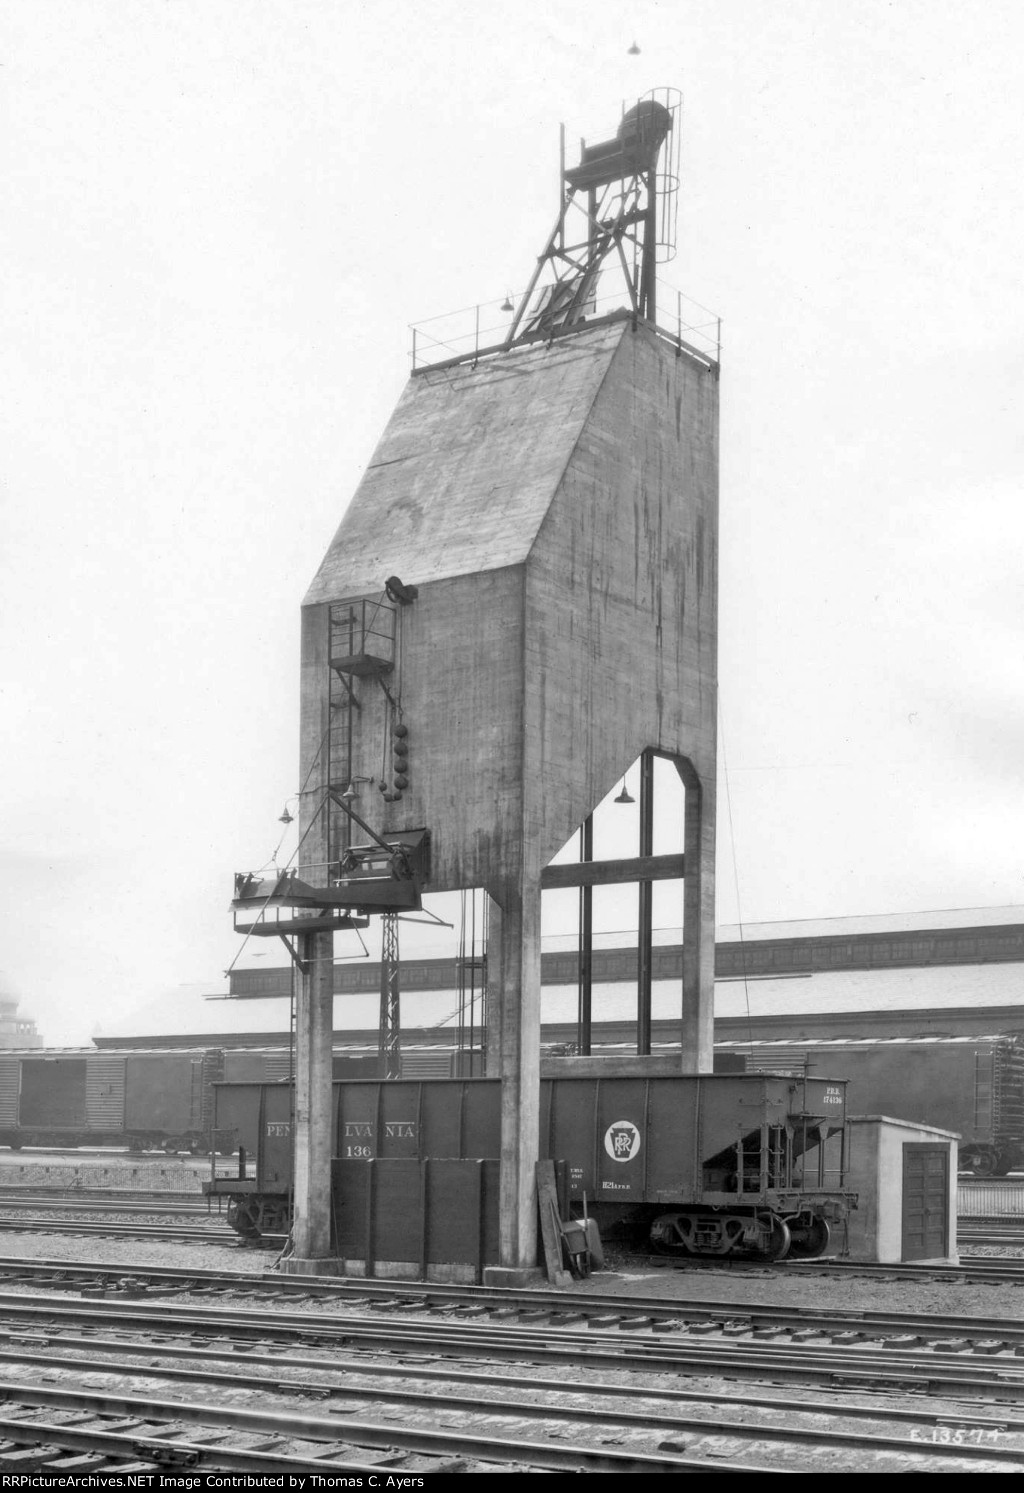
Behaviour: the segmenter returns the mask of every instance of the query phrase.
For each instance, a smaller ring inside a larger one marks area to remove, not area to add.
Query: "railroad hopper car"
[[[904,1039],[769,1041],[716,1044],[716,1066],[741,1066],[746,1071],[774,1071],[798,1076],[820,1072],[836,1073],[849,1081],[851,1113],[885,1115],[950,1130],[960,1135],[959,1169],[986,1177],[1024,1169],[1024,1043],[1005,1035],[982,1038],[970,1036]]]
[[[213,1083],[222,1077],[224,1053],[219,1049],[128,1051],[34,1049],[23,1053],[0,1053],[0,1144],[16,1149],[27,1145],[69,1149],[83,1146],[116,1147],[136,1151],[158,1148],[168,1151],[209,1152],[217,1138],[213,1133]]]
[[[827,1080],[754,1075],[560,1077],[542,1080],[541,1145],[543,1156],[564,1164],[568,1206],[586,1204],[604,1233],[639,1241],[646,1238],[664,1252],[768,1257],[813,1256],[826,1250],[834,1226],[843,1224],[855,1200],[846,1190],[845,1084]],[[334,1219],[337,1234],[347,1206],[345,1177],[353,1195],[364,1190],[351,1167],[399,1160],[476,1159],[498,1168],[500,1083],[490,1078],[336,1082],[333,1090]],[[244,1236],[287,1231],[292,1177],[292,1090],[290,1084],[217,1084],[214,1121],[220,1131],[234,1131],[249,1163],[244,1177],[207,1183],[207,1190],[229,1195],[228,1222]]]

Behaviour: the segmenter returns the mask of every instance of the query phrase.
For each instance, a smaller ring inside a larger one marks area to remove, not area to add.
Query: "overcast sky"
[[[1021,376],[1024,359],[1023,9],[1018,0],[670,0],[520,0],[516,6],[433,0],[8,0],[0,26],[2,192],[2,751],[0,841],[5,982],[51,1042],[80,1041],[106,1022],[192,982],[217,990],[237,948],[228,911],[233,871],[263,864],[278,841],[277,814],[298,785],[298,606],[408,375],[408,323],[524,287],[557,210],[558,126],[599,139],[614,132],[623,99],[664,83],[684,90],[679,258],[666,271],[677,286],[722,314],[720,757],[719,921],[757,921],[1024,903],[1020,776],[1024,741]]]

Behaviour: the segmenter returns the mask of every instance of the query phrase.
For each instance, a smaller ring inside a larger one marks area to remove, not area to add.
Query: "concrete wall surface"
[[[516,884],[523,873],[532,880],[646,746],[688,757],[701,781],[704,829],[714,833],[717,549],[717,377],[646,330],[625,320],[549,344],[519,349],[486,363],[413,376],[305,599],[302,693],[302,780],[306,779],[327,727],[326,609],[332,601],[380,594],[389,574],[420,588],[415,603],[398,609],[397,665],[387,684],[409,729],[409,785],[400,801],[388,806],[371,790],[363,800],[375,829],[430,828],[433,839],[431,890]],[[354,774],[378,777],[387,700],[375,681],[359,680],[353,749]],[[303,845],[307,868],[322,859],[315,832]]]
[[[621,321],[550,344],[531,344],[482,363],[419,373],[411,376],[306,596],[305,605],[378,592],[386,576],[395,573],[414,585],[524,563],[628,324]]]

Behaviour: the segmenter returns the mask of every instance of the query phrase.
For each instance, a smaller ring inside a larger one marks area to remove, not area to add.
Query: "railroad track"
[[[656,1255],[635,1257],[634,1263],[645,1269],[686,1272],[695,1274],[718,1271],[727,1279],[734,1275],[769,1274],[784,1278],[795,1273],[808,1274],[814,1277],[852,1277],[970,1284],[987,1283],[1024,1284],[1024,1258],[993,1256],[964,1256],[959,1264],[880,1263],[864,1262],[828,1257],[810,1260],[751,1263],[747,1262],[707,1261]]]
[[[128,1191],[108,1189],[79,1189],[72,1187],[5,1187],[0,1184],[0,1204],[12,1207],[29,1207],[56,1211],[67,1210],[128,1213],[191,1214],[213,1214],[212,1199],[196,1194]],[[1005,1236],[1006,1242],[1020,1242],[1024,1247],[1024,1216],[1008,1215],[989,1215],[974,1217],[959,1217],[957,1231],[958,1241],[971,1242],[993,1235]],[[714,1266],[729,1265],[729,1260],[707,1262]],[[749,1261],[738,1261],[738,1265],[748,1265]],[[218,1206],[224,1199],[217,1198]]]
[[[230,1247],[238,1247],[241,1238],[213,1214],[208,1225],[193,1224],[189,1226],[165,1224],[151,1224],[110,1220],[100,1221],[58,1218],[44,1214],[0,1218],[0,1232],[19,1233],[36,1233],[84,1238],[98,1237],[115,1239],[125,1238],[163,1242],[179,1242]],[[266,1247],[280,1247],[284,1244],[284,1236],[266,1236]]]
[[[1024,1286],[1024,1259],[970,1256],[961,1260],[960,1264],[875,1263],[837,1260],[825,1262],[802,1262],[792,1268],[803,1271],[806,1264],[811,1267],[805,1272],[817,1278],[834,1278],[855,1277],[918,1282],[924,1284],[1001,1284]]]
[[[345,1310],[371,1312],[369,1333],[380,1335],[382,1321],[391,1313],[389,1331],[397,1337],[406,1321],[413,1336],[422,1330],[414,1318],[425,1312],[433,1332],[440,1320],[488,1322],[499,1331],[536,1323],[541,1334],[556,1326],[555,1341],[563,1340],[562,1329],[583,1330],[583,1343],[599,1344],[605,1328],[619,1343],[622,1332],[649,1331],[648,1351],[670,1351],[676,1332],[704,1338],[719,1332],[724,1342],[742,1339],[745,1333],[761,1341],[776,1341],[797,1333],[798,1346],[835,1340],[842,1349],[876,1342],[888,1353],[913,1347],[925,1350],[931,1363],[947,1353],[960,1365],[964,1353],[1000,1359],[999,1368],[1014,1378],[1024,1374],[1024,1319],[924,1315],[914,1312],[743,1304],[730,1301],[642,1299],[637,1296],[442,1284],[414,1285],[390,1281],[318,1277],[313,1285],[307,1277],[165,1267],[132,1274],[123,1265],[0,1258],[0,1283],[36,1290],[52,1289],[105,1300],[104,1312],[123,1312],[130,1301],[201,1297],[204,1321],[210,1319],[212,1308],[247,1299]],[[345,1333],[360,1333],[348,1316],[341,1321]],[[308,1331],[309,1321],[298,1317],[298,1327]],[[513,1347],[523,1339],[518,1333],[510,1341]],[[257,1329],[263,1325],[262,1316],[255,1314]]]
[[[982,1217],[969,1219],[959,1218],[957,1232],[958,1244],[996,1244],[1003,1246],[1024,1248],[1024,1218],[1016,1217]]]
[[[921,1385],[921,1363],[905,1348],[825,1351],[819,1344],[756,1339],[760,1307],[746,1316],[747,1342],[695,1333],[695,1325],[739,1326],[739,1318],[715,1323],[713,1312],[685,1321],[694,1303],[681,1304],[668,1337],[603,1310],[607,1298],[547,1297],[546,1325],[530,1320],[480,1320],[484,1307],[448,1291],[390,1288],[359,1297],[348,1285],[324,1290],[298,1280],[213,1283],[150,1274],[151,1290],[183,1285],[260,1298],[258,1309],[211,1301],[81,1300],[0,1291],[0,1392],[5,1400],[0,1436],[54,1450],[71,1449],[69,1437],[124,1437],[89,1454],[167,1456],[202,1470],[242,1466],[240,1458],[271,1455],[278,1470],[385,1468],[400,1474],[436,1470],[510,1469],[668,1471],[951,1470],[1016,1470],[1024,1465],[1024,1419],[1013,1406],[918,1403],[905,1409],[874,1389]],[[931,1351],[932,1393],[986,1394],[992,1360],[964,1366],[953,1352]],[[56,1280],[63,1291],[109,1288],[113,1278],[108,1269],[74,1280]],[[795,1375],[819,1389],[798,1399],[778,1383]],[[1023,1366],[998,1380],[1003,1393],[1019,1398]],[[281,1296],[293,1307],[316,1301],[316,1314],[282,1310]],[[55,1281],[54,1271],[36,1271],[28,1286]],[[859,1381],[837,1374],[856,1356]],[[278,1438],[272,1453],[251,1443],[267,1435]],[[318,1401],[317,1413],[295,1410],[295,1401]],[[574,1375],[544,1371],[573,1363]],[[767,1380],[758,1391],[735,1380]]]
[[[127,1206],[120,1201],[107,1204],[45,1197],[29,1204],[24,1198],[11,1203],[18,1210],[0,1218],[0,1232],[32,1232],[79,1237],[131,1238],[162,1242],[198,1243],[233,1248],[240,1246],[240,1237],[228,1228],[221,1215],[210,1212],[204,1204],[155,1206],[142,1203]],[[793,1262],[705,1261],[664,1256],[641,1257],[646,1268],[756,1272],[766,1270],[787,1272],[792,1270],[926,1281],[979,1282],[1024,1284],[1024,1259],[968,1257],[958,1265],[875,1264],[831,1259]],[[101,1221],[55,1217],[54,1212],[184,1216],[208,1221],[209,1227],[127,1222],[121,1216]],[[961,1238],[961,1242],[993,1245],[1024,1244],[1024,1233],[977,1233],[972,1230]],[[257,1242],[265,1249],[281,1249],[285,1243],[285,1235],[265,1235]]]
[[[896,1263],[879,1263],[830,1259],[780,1262],[766,1267],[771,1273],[787,1277],[796,1273],[807,1274],[816,1278],[848,1278],[853,1277],[953,1284],[999,1284],[1024,1285],[1024,1259],[978,1256],[966,1256],[959,1264],[902,1262]],[[694,1268],[685,1262],[667,1260],[663,1257],[650,1257],[646,1262],[649,1267],[686,1270]]]
[[[138,1194],[123,1195],[83,1194],[73,1190],[52,1191],[0,1188],[0,1205],[4,1210],[26,1208],[58,1212],[63,1211],[135,1213],[171,1215],[215,1215],[218,1210],[210,1206],[211,1200],[196,1196],[189,1198],[168,1198],[168,1194],[153,1194],[141,1199]]]

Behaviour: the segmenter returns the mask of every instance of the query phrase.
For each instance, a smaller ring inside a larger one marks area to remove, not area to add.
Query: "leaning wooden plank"
[[[543,1160],[536,1163],[537,1193],[541,1232],[547,1276],[550,1283],[556,1286],[567,1286],[571,1280],[570,1273],[563,1268],[562,1257],[562,1243],[559,1225],[558,1205],[553,1161]]]

